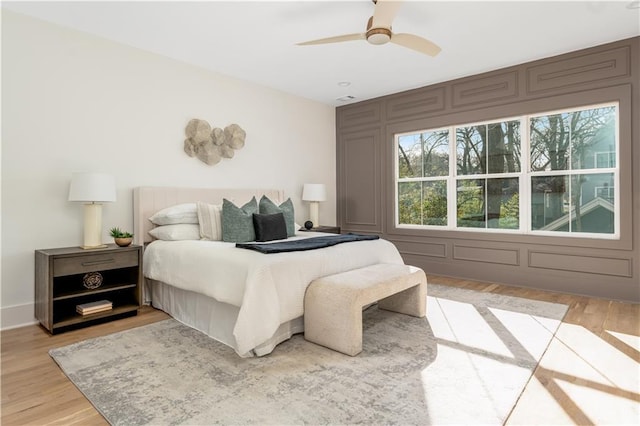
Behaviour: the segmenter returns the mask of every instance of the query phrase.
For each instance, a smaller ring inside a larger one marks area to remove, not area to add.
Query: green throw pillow
[[[222,212],[222,240],[226,242],[246,242],[255,241],[255,232],[253,222],[253,214],[258,212],[258,205],[254,196],[251,200],[240,208],[227,199],[223,199]]]
[[[287,236],[290,237],[295,236],[295,222],[294,207],[290,198],[278,206],[267,197],[263,195],[260,200],[259,205],[259,210],[260,214],[270,214],[283,213],[287,231]]]

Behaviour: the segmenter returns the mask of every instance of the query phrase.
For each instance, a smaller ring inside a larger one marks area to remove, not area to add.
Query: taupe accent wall
[[[629,39],[465,78],[450,81],[337,108],[336,113],[337,139],[337,195],[338,223],[344,232],[375,233],[395,243],[407,263],[423,267],[428,274],[449,276],[621,300],[640,302],[640,36]],[[621,237],[616,240],[488,233],[484,232],[408,229],[395,226],[394,175],[394,135],[399,133],[614,101],[619,102],[620,126],[620,219]]]

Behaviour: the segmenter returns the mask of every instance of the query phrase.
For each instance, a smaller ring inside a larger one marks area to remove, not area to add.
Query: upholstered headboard
[[[142,245],[153,240],[148,232],[155,226],[148,219],[156,212],[164,208],[178,204],[201,201],[213,204],[222,204],[223,197],[241,206],[255,196],[258,201],[263,194],[279,205],[284,201],[284,191],[271,189],[231,189],[209,188],[186,188],[164,187],[136,187],[133,192],[134,224],[134,243]]]

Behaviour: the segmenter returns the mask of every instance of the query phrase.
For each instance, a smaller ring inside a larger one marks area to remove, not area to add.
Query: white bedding
[[[145,277],[160,281],[182,289],[200,293],[240,308],[233,332],[237,345],[236,350],[240,356],[250,356],[252,350],[271,338],[280,325],[303,314],[304,295],[307,285],[316,278],[377,263],[404,263],[394,244],[382,239],[344,243],[321,249],[288,253],[264,254],[251,250],[236,248],[234,243],[215,241],[154,241],[145,248],[143,267]],[[328,235],[315,233],[297,233],[296,238]]]

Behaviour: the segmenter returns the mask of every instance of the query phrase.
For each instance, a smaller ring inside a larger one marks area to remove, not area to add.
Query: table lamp
[[[304,184],[302,198],[303,201],[310,201],[310,220],[313,224],[313,227],[319,227],[318,216],[318,212],[319,202],[326,200],[326,188],[324,184]]]
[[[102,242],[102,202],[116,202],[115,180],[113,176],[102,173],[85,172],[87,173],[73,173],[70,186],[68,200],[76,202],[84,202],[84,243],[81,247],[84,249],[93,249],[107,247]]]

